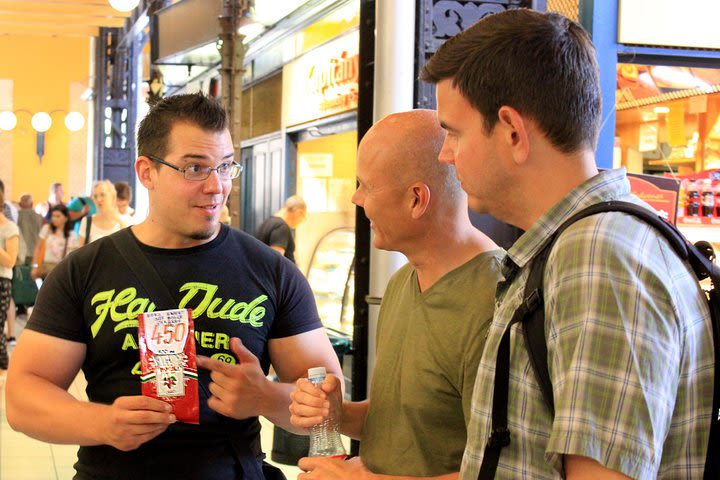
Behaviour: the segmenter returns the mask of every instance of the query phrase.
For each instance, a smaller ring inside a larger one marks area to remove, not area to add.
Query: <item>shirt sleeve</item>
[[[50,232],[50,226],[46,224],[41,227],[41,229],[39,233],[39,237],[40,239],[47,240],[48,237]]]
[[[283,257],[278,257],[282,266],[281,283],[281,296],[278,310],[277,321],[272,324],[271,337],[278,338],[296,335],[319,328],[323,326],[318,314],[313,293],[307,281],[294,264]]]
[[[663,445],[670,426],[679,378],[682,344],[682,334],[672,300],[672,289],[659,240],[647,225],[621,216],[622,225],[594,217],[580,221],[560,236],[550,256],[545,274],[545,308],[549,366],[553,387],[556,413],[546,453],[552,465],[561,465],[561,455],[571,454],[589,457],[608,467],[635,478],[655,478],[662,455]],[[633,232],[621,238],[617,231]]]
[[[269,241],[268,245],[280,247],[287,250],[289,243],[291,232],[287,224],[282,223],[277,225],[270,233]]]

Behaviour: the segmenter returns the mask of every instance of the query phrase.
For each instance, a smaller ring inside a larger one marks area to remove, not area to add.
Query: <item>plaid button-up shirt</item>
[[[680,261],[664,238],[647,224],[626,214],[614,212],[600,214],[578,221],[559,237],[550,255],[544,277],[545,329],[548,347],[548,364],[553,386],[556,414],[553,420],[545,404],[529,359],[519,325],[512,326],[508,415],[511,444],[502,450],[496,479],[562,479],[563,454],[587,456],[610,468],[637,479],[689,479],[702,477],[709,431],[713,386],[713,352],[709,314],[703,295],[690,268]],[[574,213],[592,204],[608,200],[642,201],[630,195],[624,169],[603,172],[576,188],[538,220],[509,251],[504,273],[509,280],[498,286],[496,308],[474,389],[471,423],[461,469],[461,480],[476,480],[491,427],[491,410],[496,359],[499,342],[522,298],[530,262],[540,250],[544,240]]]

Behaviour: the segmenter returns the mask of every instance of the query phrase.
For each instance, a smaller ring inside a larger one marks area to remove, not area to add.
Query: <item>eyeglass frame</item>
[[[218,169],[223,165],[221,164],[215,167],[208,167],[207,176],[201,179],[199,178],[187,178],[187,168],[181,168],[153,155],[146,154],[145,156],[151,160],[171,168],[183,174],[184,178],[189,181],[205,181],[209,177],[211,172],[215,171],[219,178],[223,179],[223,177],[219,174]],[[238,178],[244,169],[243,165],[233,160],[230,164],[230,168],[237,165],[238,171],[236,176],[227,177],[227,180]]]

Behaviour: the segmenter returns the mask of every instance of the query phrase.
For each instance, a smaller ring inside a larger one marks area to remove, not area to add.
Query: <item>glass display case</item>
[[[313,291],[319,314],[324,326],[333,331],[352,338],[353,332],[354,265],[354,253],[355,233],[353,229],[347,228],[339,228],[330,231],[320,239],[313,252],[307,274],[308,281]]]

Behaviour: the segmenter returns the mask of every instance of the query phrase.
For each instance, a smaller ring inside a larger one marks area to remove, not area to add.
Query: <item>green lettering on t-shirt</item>
[[[129,348],[134,350],[138,350],[138,346],[134,335],[130,333],[126,333],[125,336],[122,347],[123,352]]]
[[[114,331],[117,332],[124,329],[137,328],[137,316],[141,313],[152,311],[156,308],[155,304],[150,302],[148,298],[137,298],[137,290],[133,287],[129,287],[119,291],[116,296],[114,289],[99,292],[92,297],[91,301],[91,305],[95,305],[95,311],[97,317],[91,326],[91,333],[93,338],[97,336],[109,313],[111,319],[115,324]]]
[[[238,301],[234,299],[225,299],[215,296],[219,286],[201,282],[188,282],[181,286],[179,292],[186,292],[179,304],[178,308],[185,308],[198,301],[197,305],[192,308],[193,316],[196,320],[204,315],[210,319],[221,319],[241,322],[257,328],[264,326],[262,321],[266,314],[266,308],[260,304],[268,299],[267,295],[260,295],[248,303]],[[155,311],[156,305],[147,298],[137,297],[137,290],[134,286],[117,291],[113,289],[97,292],[91,299],[91,305],[94,306],[97,317],[92,323],[90,328],[93,339],[97,336],[108,317],[114,322],[113,332],[118,332],[125,329],[136,329],[138,325],[137,316],[142,313]],[[227,350],[229,346],[229,337],[225,336],[217,336],[214,340],[208,339],[208,343],[214,343],[217,350],[222,346]],[[127,338],[123,345],[123,349],[131,348]]]

